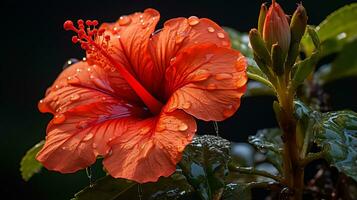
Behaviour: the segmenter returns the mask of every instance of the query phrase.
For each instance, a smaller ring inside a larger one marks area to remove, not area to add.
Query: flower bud
[[[291,66],[294,64],[299,52],[299,47],[301,39],[304,35],[307,24],[307,19],[308,19],[305,8],[300,3],[297,8],[292,17],[290,25],[291,33],[291,41],[290,48],[287,60],[287,66]]]
[[[259,12],[258,26],[258,30],[261,35],[263,34],[263,29],[266,16],[267,10],[266,4],[264,2],[261,6],[260,13]]]
[[[269,53],[264,42],[259,33],[257,29],[251,29],[249,33],[249,35],[250,43],[255,54],[260,58],[261,58],[265,65],[271,65],[271,58]]]
[[[272,45],[277,43],[281,48],[285,56],[289,49],[291,37],[290,29],[288,21],[286,16],[280,5],[273,0],[272,5],[270,6],[265,19],[263,30],[263,38],[266,43],[267,47],[270,52]]]

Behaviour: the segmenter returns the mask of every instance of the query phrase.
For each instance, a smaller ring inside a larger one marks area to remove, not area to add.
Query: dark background
[[[208,17],[224,26],[229,26],[245,32],[256,25],[259,8],[262,1],[249,0],[245,1],[225,1],[221,0],[211,1],[167,1],[162,0],[108,1],[91,2],[87,1],[23,1],[1,2],[1,36],[1,98],[0,142],[1,154],[0,189],[1,199],[16,199],[57,200],[70,199],[74,193],[89,183],[84,171],[73,174],[63,175],[45,170],[33,177],[29,182],[25,182],[20,178],[19,163],[26,150],[45,137],[45,127],[51,116],[39,113],[37,103],[43,96],[46,88],[53,82],[62,69],[63,64],[70,58],[83,58],[84,52],[77,46],[73,45],[70,41],[71,34],[65,32],[62,28],[63,22],[67,19],[97,19],[101,22],[108,22],[116,20],[121,15],[143,10],[149,7],[155,8],[161,12],[161,26],[163,21],[174,17],[195,15],[201,17]],[[272,108],[272,98],[268,97],[244,98],[241,107],[235,116],[220,124],[220,132],[223,137],[238,142],[244,142],[249,134],[254,134],[258,129],[276,126]],[[329,84],[325,89],[328,93],[333,94],[331,101],[333,109],[351,109],[357,112],[356,97],[356,79],[350,79]],[[344,5],[355,1],[349,0],[304,0],[304,5],[308,11],[310,24],[318,24],[331,12]],[[292,13],[297,4],[300,0],[279,0],[287,13]],[[214,133],[212,124],[200,124],[199,133]],[[98,179],[100,169],[93,169]]]

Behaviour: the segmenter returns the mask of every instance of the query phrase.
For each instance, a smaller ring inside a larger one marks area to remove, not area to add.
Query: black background
[[[21,181],[19,169],[19,162],[24,153],[37,142],[44,138],[46,125],[51,115],[40,114],[37,108],[37,101],[43,97],[45,90],[54,80],[61,71],[64,63],[70,58],[81,58],[85,54],[78,46],[74,46],[70,41],[71,34],[65,32],[62,28],[63,22],[67,19],[97,19],[101,22],[108,22],[116,20],[119,16],[137,11],[142,11],[146,8],[151,7],[160,11],[161,15],[160,27],[165,20],[175,17],[195,15],[201,17],[207,17],[224,26],[229,26],[244,32],[256,26],[257,16],[262,0],[232,1],[217,0],[213,1],[170,1],[166,0],[100,1],[23,1],[2,1],[1,10],[1,52],[0,56],[1,72],[1,90],[0,153],[1,157],[0,174],[0,199],[52,199],[56,200],[69,199],[74,193],[89,184],[84,171],[73,174],[62,175],[44,170],[27,182]],[[235,116],[219,124],[221,136],[237,142],[244,142],[249,134],[254,134],[258,129],[276,126],[272,108],[272,98],[268,97],[244,98],[241,107]],[[325,88],[328,93],[333,94],[331,101],[333,109],[351,109],[357,112],[356,79],[349,79],[331,84]],[[356,1],[348,0],[307,0],[303,2],[308,12],[310,24],[318,24],[331,12],[344,5]],[[292,13],[298,1],[279,0],[287,13]],[[200,123],[199,133],[213,133],[213,127],[211,123]]]

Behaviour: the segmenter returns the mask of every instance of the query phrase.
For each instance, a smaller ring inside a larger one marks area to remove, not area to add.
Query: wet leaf
[[[135,186],[137,183],[125,180],[126,179],[116,179],[110,176],[106,176],[96,181],[91,187],[89,186],[83,189],[82,191],[78,192],[72,200],[95,200],[99,199],[104,200],[113,200],[117,198],[121,195],[128,191],[131,187]]]
[[[334,166],[340,171],[351,177],[355,180],[357,180],[357,113],[350,111],[341,111],[321,113],[313,110],[301,102],[297,100],[295,104],[296,111],[296,115],[299,119],[303,119],[310,124],[313,135],[312,141],[313,141],[325,150],[324,158],[333,166]]]
[[[269,80],[268,78],[261,70],[254,60],[255,59],[249,58],[247,58],[248,65],[247,70],[247,74],[250,79],[257,81],[264,84],[265,85],[269,87],[274,91],[275,91],[275,89],[273,85]]]
[[[357,39],[354,40],[348,43],[342,48],[341,52],[336,58],[333,62],[332,64],[328,64],[321,67],[316,74],[316,77],[320,84],[324,84],[341,78],[357,76],[357,58],[356,54],[357,50]]]
[[[188,181],[195,189],[199,194],[202,199],[209,200],[221,193],[225,185],[225,177],[228,172],[228,163],[230,159],[230,142],[222,138],[210,135],[205,135],[203,136],[196,136],[193,140],[191,144],[186,147],[183,157],[179,165]]]
[[[339,9],[332,13],[322,22],[315,29],[320,39],[322,48],[321,57],[323,57],[331,54],[340,51],[345,44],[353,39],[357,36],[357,18],[356,20],[357,12],[357,3],[353,3],[353,4],[345,6]],[[311,55],[314,48],[313,43],[310,37],[305,34],[302,41],[305,51],[307,55]]]
[[[251,200],[252,198],[251,188],[249,184],[247,183],[230,183],[226,185],[223,195],[221,199],[224,200]]]
[[[20,165],[20,169],[22,177],[25,181],[28,181],[34,174],[39,172],[42,168],[42,164],[35,159],[37,158],[35,158],[37,154],[42,148],[44,144],[44,141],[41,141],[26,152],[25,156],[22,159]]]
[[[278,128],[273,128],[269,129],[264,129],[260,130],[253,136],[249,136],[248,141],[253,145],[261,152],[265,154],[267,162],[269,162],[274,165],[274,167],[279,171],[283,170],[282,169],[282,153],[283,143],[281,139],[282,131]]]
[[[134,182],[123,179],[116,179],[110,176],[103,177],[94,183],[92,187],[88,187],[76,194],[74,200],[104,200],[127,199],[131,199],[140,195],[144,199],[160,200],[177,199],[181,199],[188,196],[192,195],[194,190],[192,186],[188,184],[187,180],[179,171],[170,176],[166,178],[162,176],[156,183],[151,183],[141,184],[142,194],[139,194],[138,189],[138,184]]]
[[[328,149],[325,157],[330,164],[336,167],[340,171],[351,177],[357,182],[357,113],[350,111],[338,111],[336,112],[323,113],[320,120],[316,123],[315,130],[315,142],[321,146]]]

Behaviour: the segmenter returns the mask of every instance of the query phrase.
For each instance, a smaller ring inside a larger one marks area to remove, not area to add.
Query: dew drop
[[[70,59],[66,61],[62,68],[62,69],[66,69],[67,68],[71,65],[76,63],[80,60],[74,58],[70,58]]]
[[[70,84],[79,84],[80,82],[79,78],[75,76],[71,77],[68,77],[67,79],[67,83]]]
[[[200,23],[198,22],[200,22],[198,17],[194,16],[192,16],[188,18],[188,22],[190,26],[194,26],[198,24]]]
[[[123,26],[127,25],[131,23],[131,18],[127,16],[121,16],[119,19],[118,24],[119,22],[119,25]]]
[[[188,125],[185,123],[181,123],[178,128],[180,132],[181,131],[186,131],[188,129]]]
[[[235,106],[231,105],[227,107],[229,108],[223,111],[223,116],[225,117],[229,117],[233,115],[235,111],[234,107]]]
[[[92,70],[92,68],[88,67],[87,70],[89,72],[93,71]]]
[[[80,73],[82,70],[83,69],[77,68],[76,71],[78,73]]]
[[[161,132],[165,130],[166,130],[166,129],[165,125],[161,124],[159,124],[156,128],[157,133],[158,132]]]
[[[183,42],[183,41],[185,38],[183,35],[179,34],[177,36],[176,34],[175,40],[176,44],[178,44],[182,42]]]
[[[77,125],[76,127],[79,129],[83,129],[87,127],[88,126],[88,122],[86,121],[80,121]]]
[[[217,37],[222,39],[226,38],[225,37],[224,33],[220,32],[218,34],[217,32]]]
[[[222,46],[227,47],[229,46],[229,42],[225,41],[222,41]]]
[[[215,79],[220,81],[221,80],[225,80],[234,78],[233,77],[233,75],[228,73],[220,73],[215,75]]]
[[[212,90],[217,89],[217,85],[213,83],[211,83],[207,85],[206,89],[208,90]]]
[[[93,133],[89,133],[81,140],[85,142],[86,141],[88,141],[93,138],[94,134],[93,136]]]
[[[216,31],[215,30],[213,27],[209,27],[207,28],[208,32],[212,33]]]
[[[202,81],[208,79],[211,75],[211,74],[208,70],[202,69],[198,69],[200,70],[197,70],[194,74],[193,80],[191,81]]]
[[[40,112],[45,113],[46,112],[50,112],[51,110],[47,103],[43,100],[40,100],[38,104],[38,110],[39,108]]]
[[[247,64],[246,61],[246,59],[242,56],[238,57],[238,58],[235,64],[235,67],[237,71],[241,71],[245,69]]]
[[[86,61],[87,59],[88,58],[84,57],[83,56],[82,61]]]
[[[184,103],[182,107],[185,109],[187,109],[191,107],[191,103],[187,101],[187,102]]]
[[[75,94],[71,95],[70,99],[71,101],[75,101],[80,99],[80,95],[78,94]]]
[[[171,65],[175,62],[176,58],[177,57],[174,57],[170,59],[170,65]]]
[[[65,115],[63,114],[57,114],[53,119],[53,124],[59,124],[63,123],[66,119]]]
[[[106,97],[102,97],[101,99],[102,101],[106,101]]]

